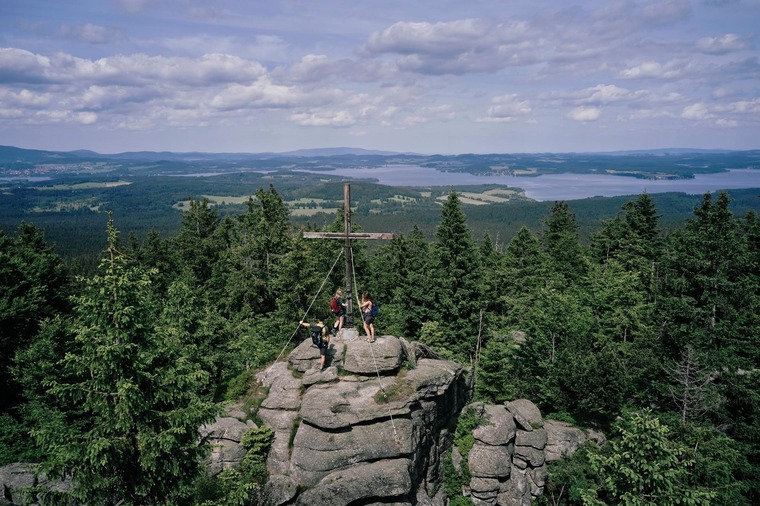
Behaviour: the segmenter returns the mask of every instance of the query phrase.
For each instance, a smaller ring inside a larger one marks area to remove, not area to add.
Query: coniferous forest
[[[523,227],[505,244],[472,233],[456,191],[441,205],[439,221],[432,241],[418,227],[370,249],[359,240],[352,245],[358,290],[369,290],[381,306],[378,333],[405,336],[475,369],[475,399],[498,403],[517,398],[531,399],[546,416],[605,431],[609,442],[601,447],[593,444],[550,466],[544,505],[686,504],[747,505],[760,503],[760,220],[754,211],[734,216],[727,193],[705,194],[684,225],[663,229],[655,202],[646,193],[630,200],[582,241],[571,202],[556,202],[542,219],[540,231]],[[45,504],[108,504],[116,496],[126,504],[249,504],[267,469],[256,460],[215,484],[203,475],[199,461],[206,448],[197,444],[197,427],[213,419],[221,401],[245,394],[256,372],[279,356],[339,256],[341,242],[303,239],[275,187],[258,190],[242,214],[221,216],[206,200],[192,200],[182,215],[178,234],[167,238],[152,230],[141,240],[120,234],[118,215],[102,223],[107,245],[94,274],[73,276],[36,226],[23,222],[14,233],[0,233],[0,462],[38,462],[49,476],[73,476],[71,494],[41,493],[38,499]],[[308,318],[328,317],[329,288],[315,303]],[[334,269],[325,286],[342,286],[342,269]],[[251,448],[265,449],[267,435],[259,433]],[[327,231],[343,230],[340,213]]]

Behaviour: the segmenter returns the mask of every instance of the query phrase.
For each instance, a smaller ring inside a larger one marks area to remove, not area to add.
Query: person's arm
[[[299,322],[300,325],[306,327],[310,327],[311,325],[311,324],[302,320],[302,321]]]

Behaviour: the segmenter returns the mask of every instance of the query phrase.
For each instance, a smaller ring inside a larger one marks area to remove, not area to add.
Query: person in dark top
[[[322,319],[318,318],[316,324],[312,324],[303,320],[299,322],[300,325],[311,329],[311,336],[313,344],[320,349],[320,371],[325,369],[326,358],[329,347],[330,336]]]

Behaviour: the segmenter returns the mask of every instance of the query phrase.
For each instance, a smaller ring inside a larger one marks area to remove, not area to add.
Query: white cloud
[[[416,22],[399,22],[382,31],[372,34],[364,47],[366,51],[373,53],[384,53],[388,52],[403,54],[421,53],[446,55],[455,52],[461,51],[463,47],[473,47],[482,44],[483,34],[488,31],[486,24],[479,20],[469,19],[438,23]]]
[[[234,84],[224,89],[211,100],[210,106],[218,110],[250,109],[263,107],[270,108],[280,108],[296,105],[299,101],[300,97],[295,88],[273,84],[267,79],[262,79],[250,85],[244,85]]]
[[[586,90],[589,94],[586,98],[582,100],[583,103],[598,104],[606,104],[614,102],[618,102],[632,99],[634,94],[630,90],[613,85],[601,84]]]
[[[300,112],[291,114],[290,119],[298,124],[306,126],[346,127],[355,124],[355,120],[351,113],[347,111],[318,111],[316,112]]]
[[[491,106],[488,108],[486,116],[478,119],[478,121],[485,122],[511,122],[516,120],[529,114],[532,110],[529,100],[519,99],[516,94],[510,94],[491,98]]]
[[[87,125],[92,124],[96,122],[98,117],[96,113],[92,112],[79,112],[74,115],[74,118],[80,123]]]
[[[710,54],[724,54],[745,49],[748,45],[740,36],[730,33],[719,37],[707,37],[699,39],[696,44],[697,49],[702,52]]]
[[[749,114],[760,114],[760,98],[756,98],[751,100],[742,100],[734,102],[730,105],[731,109],[738,113]]]
[[[688,63],[671,61],[663,65],[658,62],[649,61],[623,70],[618,74],[621,79],[675,79],[684,77],[686,68],[690,65]]]
[[[577,121],[585,122],[594,121],[600,117],[601,111],[599,108],[593,107],[577,107],[569,112],[567,115],[568,118]]]
[[[712,118],[713,114],[709,110],[706,104],[702,103],[695,103],[684,108],[681,114],[681,118],[692,120],[703,120]]]
[[[717,119],[716,123],[719,127],[730,128],[736,127],[739,126],[739,122],[737,120],[726,118],[722,118],[718,120]]]
[[[16,92],[6,89],[0,88],[0,107],[7,106],[15,108],[18,107],[25,107],[34,109],[43,108],[49,105],[52,96],[48,93],[39,93],[26,89],[22,89]]]

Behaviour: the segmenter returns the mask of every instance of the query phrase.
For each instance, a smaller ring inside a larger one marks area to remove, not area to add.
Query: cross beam
[[[304,232],[303,237],[309,239],[344,239],[345,274],[345,299],[347,307],[346,322],[346,326],[350,327],[353,324],[352,311],[353,302],[352,297],[352,267],[353,261],[352,257],[351,242],[352,239],[372,240],[378,239],[383,240],[388,240],[393,238],[393,233],[351,233],[350,183],[344,183],[344,232]]]

